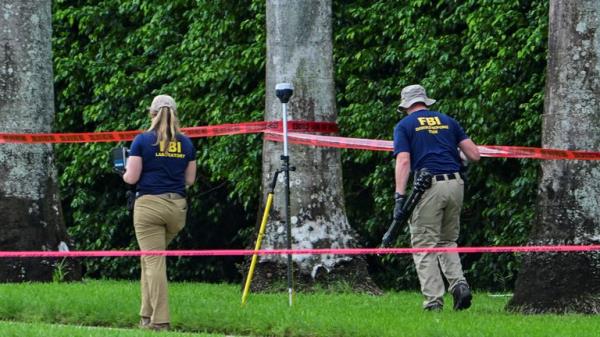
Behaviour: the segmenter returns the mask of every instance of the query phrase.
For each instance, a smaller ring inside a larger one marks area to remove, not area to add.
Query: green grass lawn
[[[455,312],[451,310],[451,299],[447,298],[446,308],[440,313],[423,312],[421,308],[421,295],[413,292],[391,292],[381,296],[346,293],[339,294],[321,293],[296,294],[294,307],[287,306],[287,294],[251,294],[246,307],[240,307],[240,285],[189,283],[171,283],[170,288],[170,302],[173,327],[181,332],[208,332],[217,334],[267,336],[420,336],[598,336],[600,332],[600,317],[577,315],[521,315],[504,312],[504,307],[509,298],[491,296],[486,293],[474,293],[474,306],[467,311]],[[55,323],[77,326],[97,326],[117,328],[129,328],[133,330],[118,330],[119,334],[94,329],[66,326],[6,323],[0,324],[0,336],[9,336],[14,329],[58,331],[66,329],[62,336],[145,336],[144,332],[137,329],[139,302],[139,283],[122,281],[88,281],[80,283],[60,283],[0,284],[0,320],[33,323]],[[39,336],[33,333],[13,334],[20,336]]]
[[[197,334],[178,332],[156,332],[138,329],[134,330],[132,329],[114,328],[51,324],[43,323],[0,322],[0,336],[5,337],[116,337],[191,337],[222,337],[225,335],[219,334]]]

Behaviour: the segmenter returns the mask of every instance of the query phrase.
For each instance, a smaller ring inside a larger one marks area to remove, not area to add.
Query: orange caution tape
[[[308,133],[338,133],[337,123],[330,122],[298,121],[288,121],[288,139],[290,143],[316,146],[381,151],[393,151],[393,145],[391,141],[307,134]],[[31,134],[19,133],[0,133],[0,143],[25,143],[29,144],[44,143],[77,143],[100,142],[131,141],[142,130],[130,131],[93,132],[85,133],[35,133]],[[551,160],[600,160],[600,152],[552,149],[515,146],[479,146],[480,154],[485,157],[516,158],[527,158]],[[273,141],[282,141],[282,121],[264,121],[182,128],[183,132],[192,138],[210,137],[228,135],[256,133],[265,133],[265,139]]]
[[[73,133],[33,133],[29,134],[21,133],[0,133],[0,143],[25,143],[29,144],[50,143],[79,143],[100,142],[131,141],[135,136],[143,131],[137,130],[135,131],[121,131],[99,132]],[[282,121],[262,121],[260,122],[253,122],[182,128],[182,131],[191,138],[212,137],[216,136],[240,134],[257,133],[263,132],[269,130],[282,130]],[[299,121],[288,121],[288,127],[289,131],[306,132],[331,133],[338,132],[337,123],[329,122]]]
[[[479,146],[479,151],[483,157],[522,158],[526,158],[552,160],[600,160],[600,152],[578,151],[512,146]],[[305,134],[291,132],[287,134],[289,143],[315,146],[381,151],[393,151],[393,141],[329,136]],[[283,138],[282,133],[269,130],[265,132],[265,139],[273,141],[281,142]]]

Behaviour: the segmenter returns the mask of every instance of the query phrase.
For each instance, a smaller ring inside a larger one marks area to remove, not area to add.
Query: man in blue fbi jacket
[[[411,243],[414,248],[457,247],[461,209],[463,204],[464,182],[459,172],[461,167],[461,157],[473,161],[478,161],[480,156],[477,146],[466,134],[457,121],[446,115],[428,108],[436,102],[428,97],[424,88],[420,85],[410,85],[401,90],[401,102],[398,109],[406,111],[407,115],[394,127],[394,155],[396,159],[395,176],[395,199],[394,218],[402,218],[402,207],[406,199],[406,188],[410,173],[425,169],[433,175],[431,187],[425,191],[410,217],[409,223],[411,235]],[[414,253],[413,258],[424,298],[423,309],[430,311],[442,311],[445,288],[442,273],[449,283],[449,291],[453,296],[455,311],[470,308],[472,296],[470,288],[463,274],[461,263],[458,253]]]

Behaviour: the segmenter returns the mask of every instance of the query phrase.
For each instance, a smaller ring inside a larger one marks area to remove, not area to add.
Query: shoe
[[[437,303],[433,303],[429,304],[423,308],[425,311],[436,312],[440,312],[443,310],[443,306],[441,304]]]
[[[152,323],[148,325],[148,328],[155,331],[166,331],[170,329],[170,323]]]
[[[151,322],[151,318],[149,317],[141,316],[140,322],[139,323],[139,327],[142,328],[146,328]]]
[[[452,292],[454,302],[453,306],[454,310],[461,310],[468,309],[471,305],[472,296],[471,291],[467,283],[462,282],[457,284],[454,288]]]

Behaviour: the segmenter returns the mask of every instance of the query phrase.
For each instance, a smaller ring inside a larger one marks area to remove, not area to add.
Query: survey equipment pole
[[[290,181],[289,172],[295,170],[290,165],[288,150],[288,139],[287,116],[287,104],[293,93],[293,85],[290,83],[280,83],[276,85],[276,95],[282,103],[282,116],[283,138],[283,155],[281,156],[282,164],[282,170],[284,174],[284,198],[285,196],[284,212],[287,240],[287,249],[291,251],[291,243],[292,239],[291,234],[290,209]],[[287,279],[289,306],[292,306],[293,302],[293,275],[292,254],[287,254]]]

